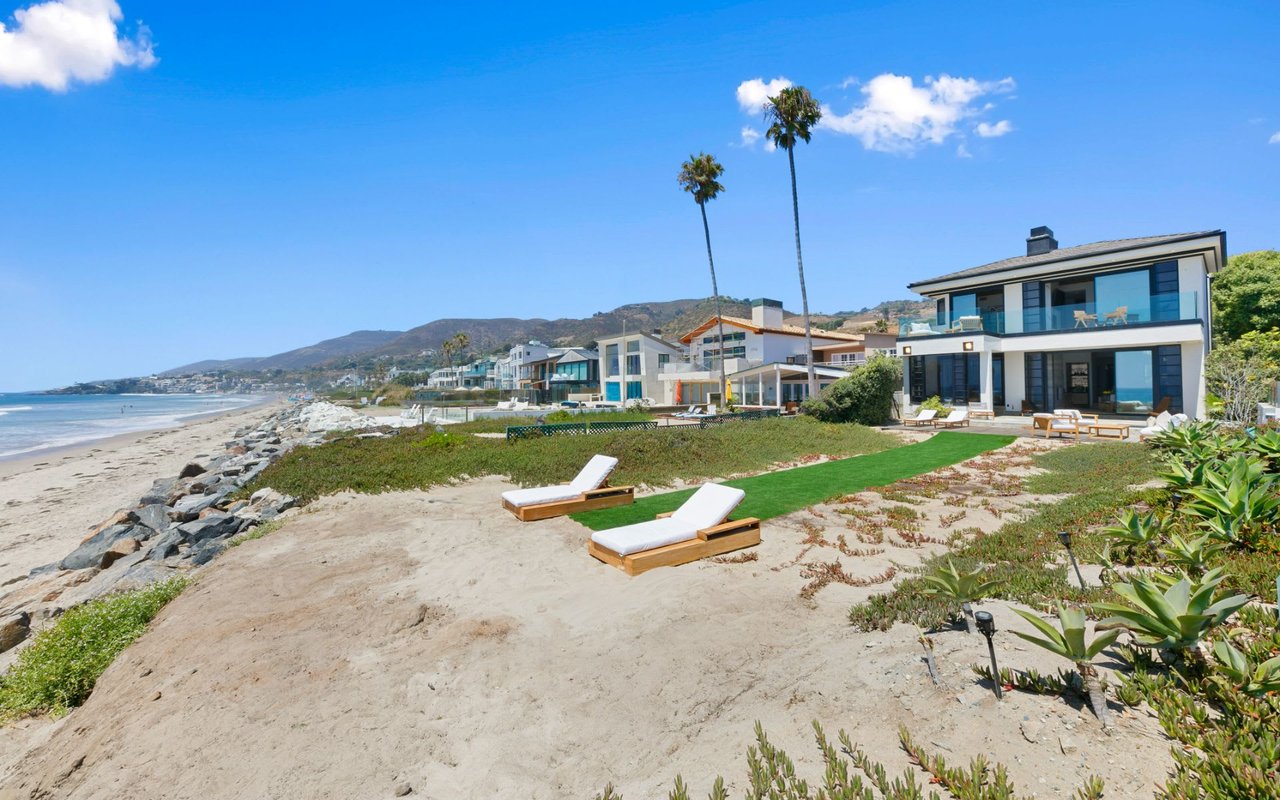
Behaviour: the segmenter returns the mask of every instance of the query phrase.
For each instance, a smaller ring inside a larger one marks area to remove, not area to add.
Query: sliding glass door
[[[1154,408],[1155,400],[1154,363],[1152,350],[1131,350],[1115,352],[1115,383],[1116,411],[1122,413],[1145,413]]]

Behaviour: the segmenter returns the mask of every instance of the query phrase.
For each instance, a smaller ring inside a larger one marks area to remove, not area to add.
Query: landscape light
[[[996,630],[992,613],[985,611],[977,611],[974,616],[980,633],[986,638],[988,646],[991,664],[991,671],[994,692],[998,700],[1003,698],[1003,694],[999,671],[994,650],[993,637]]]
[[[1079,582],[1082,589],[1087,588],[1079,568],[1071,546],[1072,536],[1069,531],[1064,530],[1057,533],[1057,537],[1063,545],[1067,552],[1072,566],[1077,576]]]

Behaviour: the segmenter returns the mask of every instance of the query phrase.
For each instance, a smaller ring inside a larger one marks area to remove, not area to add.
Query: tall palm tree
[[[472,344],[469,336],[465,331],[458,331],[452,338],[456,351],[460,354],[464,354],[468,347]]]
[[[706,202],[714,199],[725,189],[718,179],[723,173],[724,168],[711,154],[700,153],[696,156],[690,156],[689,160],[683,163],[677,179],[682,189],[692,194],[700,209],[710,269],[718,331],[720,358],[720,391],[725,393],[727,384],[727,374],[725,364],[725,344],[721,307],[706,210]]]
[[[816,396],[817,390],[809,310],[802,258],[794,152],[797,140],[810,141],[812,130],[821,117],[821,110],[817,102],[804,86],[792,86],[781,90],[777,96],[769,97],[765,109],[766,120],[771,123],[765,135],[777,146],[786,150],[790,168],[796,252],[802,299],[808,370],[808,392],[810,397]]]

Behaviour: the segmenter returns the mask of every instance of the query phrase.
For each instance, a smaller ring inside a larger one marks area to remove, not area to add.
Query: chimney
[[[765,328],[780,328],[783,324],[783,307],[780,301],[764,298],[752,300],[752,321],[755,326]]]
[[[1048,226],[1040,226],[1030,229],[1030,236],[1026,239],[1027,251],[1027,256],[1043,255],[1058,249],[1058,243],[1054,236],[1053,232]]]

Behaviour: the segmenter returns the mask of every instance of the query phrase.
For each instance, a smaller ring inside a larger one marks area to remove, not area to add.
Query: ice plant
[[[1111,724],[1104,691],[1099,680],[1096,669],[1092,664],[1092,659],[1113,643],[1119,635],[1120,630],[1111,630],[1096,635],[1091,643],[1086,641],[1085,614],[1081,609],[1062,606],[1057,610],[1061,631],[1035,614],[1017,609],[1013,609],[1043,634],[1044,638],[1016,631],[1015,635],[1073,662],[1081,677],[1093,710],[1105,729],[1109,729]]]

